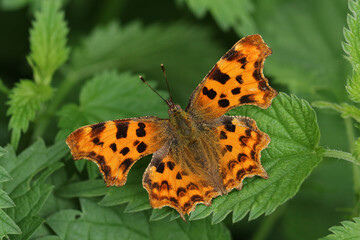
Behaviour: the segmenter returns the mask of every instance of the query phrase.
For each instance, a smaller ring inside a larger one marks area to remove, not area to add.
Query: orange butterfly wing
[[[167,132],[170,125],[168,120],[155,117],[143,117],[141,118],[134,118],[110,121],[85,126],[78,129],[69,135],[66,141],[75,160],[82,159],[89,159],[97,164],[108,186],[114,185],[121,186],[125,184],[128,172],[133,164],[140,158],[156,151],[164,145],[169,135]]]
[[[237,106],[250,104],[265,108],[269,107],[273,98],[277,95],[277,92],[269,86],[268,81],[262,74],[264,61],[272,52],[270,48],[266,45],[260,35],[251,35],[240,40],[222,57],[207,75],[204,80],[200,83],[191,96],[189,104],[186,109],[190,114],[201,119],[213,119],[221,116],[231,109]]]
[[[169,206],[176,209],[184,220],[184,214],[189,214],[195,207],[199,203],[203,203],[206,205],[211,205],[211,199],[221,194],[217,191],[211,185],[199,176],[190,171],[187,171],[182,168],[180,164],[177,164],[171,148],[163,158],[159,152],[154,153],[152,161],[145,172],[143,178],[143,185],[149,194],[150,203],[153,208],[161,208],[164,206]]]
[[[220,141],[219,140],[222,156],[219,160],[219,166],[223,180],[224,185],[228,193],[234,188],[241,189],[243,179],[246,177],[252,177],[256,175],[260,176],[264,178],[269,178],[265,170],[262,166],[260,160],[261,151],[266,148],[270,141],[270,139],[268,135],[260,131],[257,127],[255,121],[247,117],[237,116],[222,116],[221,120],[223,124],[218,127],[217,128]]]

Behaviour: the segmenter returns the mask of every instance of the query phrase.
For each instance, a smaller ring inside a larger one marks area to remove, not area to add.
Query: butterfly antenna
[[[165,69],[164,64],[161,64],[161,68],[163,72],[164,77],[166,82],[168,92],[169,92],[170,99],[172,99],[172,95],[171,94],[169,85]]]
[[[154,92],[164,101],[168,104],[166,105],[169,105],[167,100],[164,99],[155,89],[151,87],[152,86],[147,83],[149,82],[145,82],[147,81],[141,76],[138,77],[144,82],[142,83],[144,83]]]

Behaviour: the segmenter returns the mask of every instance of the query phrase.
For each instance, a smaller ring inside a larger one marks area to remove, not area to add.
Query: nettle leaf
[[[343,42],[343,49],[346,54],[348,59],[352,65],[354,71],[353,72],[352,76],[348,79],[348,83],[346,87],[347,90],[351,99],[356,102],[360,102],[360,42],[360,2],[357,0],[348,0],[350,13],[348,15],[347,20],[348,28],[344,28],[344,32],[345,42]]]
[[[320,239],[323,240],[336,240],[355,239],[360,239],[360,218],[357,217],[352,220],[354,221],[345,221],[341,222],[342,226],[334,226],[329,229],[329,230],[334,233],[323,238]]]
[[[307,102],[296,97],[283,94],[279,94],[268,109],[263,110],[253,106],[246,106],[240,107],[230,112],[231,115],[249,116],[255,120],[259,128],[270,136],[271,141],[267,149],[262,152],[261,161],[264,167],[269,175],[269,179],[263,179],[256,177],[250,179],[246,179],[242,191],[235,190],[228,195],[219,197],[214,199],[211,207],[206,207],[200,204],[195,211],[191,214],[190,219],[192,220],[204,218],[213,213],[213,223],[217,223],[221,221],[231,212],[233,212],[233,222],[241,221],[248,212],[250,220],[254,219],[265,213],[267,215],[271,213],[279,206],[295,195],[303,182],[313,169],[322,160],[322,149],[318,147],[320,136],[316,116],[314,111]]]
[[[19,227],[11,217],[1,209],[15,207],[15,203],[13,201],[5,191],[4,191],[1,186],[0,191],[0,239],[9,235],[10,234],[21,234],[21,230]],[[0,183],[3,183],[8,181],[11,180],[11,177],[7,171],[1,166],[0,167]],[[0,147],[0,160],[5,157],[4,156],[7,152],[4,148]]]
[[[16,149],[20,139],[21,132],[25,133],[28,129],[29,125],[29,122],[34,120],[36,112],[40,109],[43,103],[51,98],[53,91],[51,87],[46,85],[40,84],[36,84],[29,80],[21,80],[12,90],[9,96],[10,100],[8,102],[9,108],[6,115],[11,115],[10,121],[8,126],[12,131],[11,139],[11,143]]]
[[[56,194],[62,197],[68,198],[79,197],[89,197],[104,196],[98,204],[102,206],[114,206],[128,203],[124,212],[136,212],[150,209],[149,199],[148,194],[142,185],[142,176],[146,168],[149,163],[150,157],[145,157],[135,164],[131,169],[127,178],[127,181],[125,185],[121,187],[107,187],[103,179],[90,180],[71,183],[64,185],[56,191]]]
[[[41,225],[45,220],[39,216],[39,212],[54,187],[45,183],[46,178],[63,165],[58,162],[66,153],[64,146],[66,144],[56,144],[46,149],[43,140],[39,140],[26,149],[20,154],[17,157],[14,150],[10,145],[5,148],[6,152],[0,160],[0,165],[12,176],[12,180],[7,182],[1,183],[1,187],[11,198],[15,207],[4,209],[4,213],[8,214],[10,220],[16,222],[20,229],[17,233],[13,232],[8,234],[22,234],[11,236],[11,239],[28,239]]]
[[[149,196],[147,192],[142,185],[142,177],[145,170],[150,161],[150,157],[146,157],[142,159],[137,163],[133,166],[128,176],[126,184],[120,188],[114,187],[109,190],[104,197],[99,203],[99,205],[104,206],[114,206],[122,204],[127,203],[127,205],[124,211],[127,212],[136,212],[145,210],[151,208],[149,201]]]
[[[129,117],[137,117],[161,113],[159,117],[167,115],[167,105],[154,93],[145,85],[141,81],[138,76],[128,73],[118,73],[115,71],[106,71],[95,76],[85,84],[81,90],[80,97],[79,106],[72,104],[67,105],[60,110],[59,115],[60,116],[59,125],[61,129],[57,137],[58,140],[64,140],[69,133],[79,127],[87,124]],[[165,97],[166,93],[160,92]],[[151,85],[156,86],[150,82]]]
[[[177,0],[177,2],[181,4],[186,3],[190,9],[196,16],[200,18],[204,17],[207,12],[211,14],[222,29],[226,31],[232,28],[235,30],[238,35],[248,35],[256,33],[257,31],[255,22],[251,15],[254,11],[253,1],[245,0],[240,1],[236,0],[228,0],[222,1],[212,0],[208,1],[198,0]]]
[[[36,83],[42,83],[46,85],[49,85],[51,81],[53,73],[67,60],[69,53],[69,49],[66,45],[67,41],[66,37],[68,30],[64,17],[64,12],[60,11],[61,1],[59,0],[54,0],[52,1],[42,1],[41,10],[35,13],[35,20],[32,28],[30,31],[30,46],[31,52],[27,59],[33,70],[34,74],[34,79]]]
[[[170,81],[171,89],[177,89],[177,91],[173,91],[174,97],[178,103],[186,103],[191,93],[201,79],[202,79],[215,63],[216,59],[220,58],[226,49],[222,49],[219,45],[210,40],[211,36],[210,32],[202,26],[196,26],[193,24],[178,23],[169,25],[149,25],[145,27],[137,22],[123,26],[113,23],[95,29],[89,36],[85,38],[80,47],[74,48],[70,63],[67,69],[70,78],[74,81],[81,81],[107,69],[112,69],[116,68],[120,71],[127,71],[138,72],[144,74],[149,78],[159,80],[165,89],[165,81],[163,81],[163,74],[159,67],[161,63],[165,64],[166,70]]]
[[[80,202],[82,211],[74,210],[63,210],[51,216],[47,219],[47,223],[61,239],[67,240],[76,239],[76,240],[87,239],[89,235],[93,240],[100,239],[123,239],[124,237],[128,239],[230,239],[230,232],[221,224],[212,226],[208,224],[208,220],[204,220],[188,223],[186,223],[181,219],[171,222],[148,222],[148,215],[146,212],[132,213],[128,214],[123,212],[123,208],[119,207],[104,207],[100,206],[90,199],[80,199]]]
[[[346,93],[344,90],[344,76],[347,76],[350,70],[347,62],[343,57],[343,52],[339,43],[343,40],[342,31],[345,21],[344,16],[346,13],[346,1],[338,0],[331,1],[323,0],[314,1],[310,0],[302,1],[282,1],[282,3],[274,6],[263,0],[264,4],[273,6],[267,14],[259,14],[255,15],[258,21],[258,26],[261,27],[260,31],[265,41],[272,49],[273,53],[266,62],[266,71],[272,75],[275,81],[288,87],[290,92],[307,97],[312,100],[326,99],[334,101],[334,98],[341,100],[345,99]]]

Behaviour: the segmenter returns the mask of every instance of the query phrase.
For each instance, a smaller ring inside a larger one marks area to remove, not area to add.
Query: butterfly
[[[70,134],[66,141],[75,160],[82,159],[87,159],[96,163],[108,186],[123,186],[126,182],[128,172],[135,162],[146,155],[153,154],[152,159],[143,176],[142,182],[149,195],[150,203],[153,208],[161,208],[165,206],[169,206],[177,210],[183,219],[185,214],[190,214],[198,203],[210,205],[213,198],[219,195],[227,194],[233,189],[241,189],[244,178],[257,175],[263,178],[269,178],[260,161],[260,153],[270,142],[269,135],[259,130],[254,120],[243,116],[229,116],[224,114],[232,108],[243,105],[255,105],[262,108],[268,108],[278,92],[269,86],[268,81],[262,73],[264,61],[272,52],[260,35],[251,35],[241,39],[221,58],[192,93],[188,105],[184,111],[179,105],[174,104],[172,99],[166,100],[168,107],[169,119],[164,119],[153,116],[149,116],[108,121],[81,127]]]

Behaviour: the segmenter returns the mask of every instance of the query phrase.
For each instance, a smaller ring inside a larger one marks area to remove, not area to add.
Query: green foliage
[[[28,80],[23,80],[14,87],[10,94],[9,108],[7,114],[11,116],[9,127],[12,131],[11,143],[16,149],[20,140],[21,132],[25,132],[28,130],[29,122],[34,120],[36,112],[40,110],[41,105],[52,97],[53,89],[49,86],[54,72],[57,68],[65,62],[69,54],[69,50],[66,46],[66,35],[68,30],[64,21],[64,13],[59,11],[60,1],[55,1],[43,0],[41,11],[36,13],[36,19],[30,32],[30,46],[31,52],[27,59],[34,72],[34,78],[35,82]]]
[[[15,203],[13,201],[8,195],[1,187],[0,190],[0,237],[1,239],[6,236],[10,234],[21,234],[21,230],[18,225],[14,222],[14,220],[9,217],[3,210],[4,208],[8,208],[15,207]],[[8,173],[4,168],[0,166],[0,184],[2,184],[11,180],[12,180],[11,176]],[[0,161],[6,153],[6,150],[0,147]]]
[[[10,106],[7,112],[8,115],[12,115],[9,123],[9,127],[12,131],[11,143],[16,149],[20,140],[21,132],[26,132],[29,126],[29,122],[34,120],[36,112],[40,109],[42,104],[46,101],[50,99],[53,93],[53,89],[49,86],[41,84],[37,84],[29,80],[22,80],[21,82],[17,83],[16,87],[12,89],[12,90],[9,96],[10,99],[8,103]]]
[[[225,31],[231,28],[239,35],[248,35],[253,34],[257,32],[256,25],[253,18],[251,18],[251,15],[254,11],[254,6],[252,2],[248,0],[244,0],[240,1],[236,0],[229,0],[221,1],[211,0],[207,1],[197,0],[177,0],[178,3],[182,4],[186,3],[190,10],[199,18],[203,18],[208,11],[214,18],[218,24],[221,29]]]
[[[7,171],[9,174],[2,174],[2,179],[12,177],[11,181],[5,181],[1,183],[1,194],[3,201],[7,200],[7,204],[1,213],[3,219],[7,221],[2,222],[3,226],[6,222],[9,226],[3,227],[0,237],[12,234],[22,234],[20,235],[13,235],[10,239],[29,239],[32,234],[40,227],[44,220],[38,214],[49,195],[53,187],[45,182],[46,178],[63,165],[58,162],[65,154],[63,143],[55,145],[50,148],[46,148],[43,141],[39,140],[32,145],[17,156],[10,145],[5,148],[5,154],[0,159],[0,164],[2,172]],[[8,194],[10,198],[5,198]],[[8,220],[3,218],[7,216]],[[9,230],[10,226],[13,229]]]
[[[80,93],[79,106],[72,104],[65,105],[59,112],[60,119],[59,122],[60,131],[57,140],[64,140],[69,133],[75,129],[83,125],[114,119],[147,115],[158,112],[163,112],[163,116],[165,117],[167,105],[154,93],[145,85],[141,81],[138,76],[128,73],[119,73],[115,71],[106,71],[96,75],[84,85]],[[140,95],[146,104],[138,99]],[[160,94],[165,95],[161,91]]]
[[[122,239],[125,235],[127,239],[230,239],[230,235],[227,229],[221,224],[210,226],[206,220],[198,221],[191,224],[187,224],[181,219],[174,222],[154,222],[150,223],[147,221],[148,217],[146,212],[134,213],[129,214],[123,213],[123,208],[114,208],[102,207],[90,200],[80,198],[80,202],[82,211],[74,210],[63,210],[49,217],[47,221],[49,225],[61,239],[69,240],[72,239],[88,239],[87,236],[91,236],[91,239]]]
[[[42,83],[46,85],[50,84],[54,72],[67,60],[69,53],[69,48],[65,46],[67,41],[66,37],[68,30],[64,18],[64,13],[60,9],[61,0],[43,0],[42,2],[41,11],[35,13],[35,20],[33,23],[33,27],[30,31],[30,48],[31,52],[27,59],[34,72],[34,79],[37,84]]]
[[[358,122],[360,123],[360,109],[355,106],[348,104],[345,103],[341,104],[337,104],[324,101],[317,101],[312,103],[313,106],[318,108],[331,109],[336,111],[340,113],[343,118],[348,118],[350,117],[354,119]]]
[[[248,116],[256,120],[259,128],[270,136],[271,142],[268,148],[262,154],[262,164],[270,176],[268,180],[252,178],[247,180],[241,191],[234,191],[227,196],[223,196],[215,199],[211,207],[199,206],[191,216],[191,219],[201,219],[213,213],[213,223],[221,222],[230,212],[234,212],[232,218],[234,222],[240,221],[249,211],[249,220],[257,218],[262,214],[271,214],[276,208],[287,200],[295,195],[304,179],[308,176],[314,167],[321,161],[322,149],[318,147],[320,136],[315,114],[308,103],[295,97],[290,97],[284,94],[280,94],[273,102],[269,109],[262,111],[255,107],[242,107],[230,113],[234,115]]]
[[[347,62],[342,58],[343,52],[339,43],[343,39],[342,32],[345,22],[344,14],[346,13],[346,2],[342,0],[322,0],[314,1],[310,0],[298,1],[283,1],[282,4],[274,4],[275,0],[271,0],[272,4],[268,3],[270,1],[263,1],[264,8],[270,5],[269,9],[273,14],[265,12],[263,17],[259,19],[258,25],[265,41],[272,48],[273,53],[266,62],[266,72],[274,78],[274,82],[284,85],[293,93],[305,97],[310,100],[319,100],[324,99],[341,100],[345,99],[344,78],[349,72]],[[261,12],[262,6],[259,7]]]
[[[160,63],[164,63],[170,82],[171,88],[176,89],[180,88],[184,91],[174,91],[172,96],[181,103],[186,103],[190,95],[191,91],[221,55],[227,49],[221,49],[216,43],[207,41],[210,35],[206,28],[202,28],[181,22],[166,26],[155,24],[145,27],[137,21],[120,27],[117,23],[111,22],[105,26],[96,28],[89,36],[82,41],[80,46],[74,49],[73,54],[70,60],[69,73],[69,78],[72,82],[81,81],[105,70],[117,68],[120,71],[130,71],[144,74],[152,79],[159,79],[164,87],[163,75],[160,69]],[[187,70],[180,71],[176,71],[178,68]],[[158,54],[160,52],[165,54]]]
[[[325,240],[336,240],[355,239],[359,239],[360,237],[360,218],[354,218],[353,221],[345,221],[341,222],[342,226],[337,226],[331,227],[329,230],[334,233],[332,234],[327,236],[323,238],[320,239]]]
[[[347,20],[348,28],[344,28],[344,33],[345,41],[343,44],[343,51],[347,54],[347,58],[353,66],[353,75],[349,79],[346,88],[348,92],[351,99],[356,102],[360,102],[360,24],[360,2],[357,0],[349,0],[349,9],[351,13],[348,15]]]

